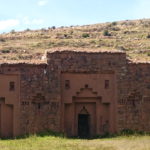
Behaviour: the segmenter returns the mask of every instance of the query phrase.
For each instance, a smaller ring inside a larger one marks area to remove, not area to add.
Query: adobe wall
[[[147,63],[137,64],[132,62],[130,63],[126,58],[126,54],[122,53],[89,53],[83,52],[85,53],[79,52],[56,52],[52,53],[47,53],[47,63],[49,64],[48,69],[52,71],[55,76],[57,76],[57,80],[55,80],[60,87],[60,79],[61,73],[76,73],[76,74],[80,73],[89,74],[93,73],[98,74],[109,74],[111,71],[115,73],[115,89],[116,109],[116,131],[120,131],[124,129],[130,129],[134,130],[137,129],[141,131],[148,131],[150,127],[149,120],[150,122],[149,114],[150,88],[150,65]],[[60,88],[58,88],[58,96],[61,102],[60,93]]]
[[[16,135],[20,134],[20,120],[19,122],[20,114],[20,74],[17,70],[14,74],[14,72],[7,71],[9,70],[6,68],[5,69],[1,67],[0,72],[0,105],[1,109],[0,124],[1,124],[0,131],[2,137],[12,136],[12,135],[16,136]],[[9,86],[10,82],[15,82],[15,91],[11,91]]]
[[[10,91],[13,93],[19,92],[19,98],[14,108],[18,106],[19,106],[17,109],[17,113],[13,118],[17,120],[13,123],[13,126],[16,126],[17,122],[19,122],[19,126],[17,127],[17,131],[16,133],[14,129],[13,131],[13,136],[16,136],[22,134],[30,133],[34,133],[45,130],[45,129],[49,128],[55,131],[59,131],[61,129],[59,128],[60,122],[60,96],[59,91],[60,91],[58,82],[57,81],[57,75],[53,74],[51,70],[47,69],[47,64],[36,65],[28,64],[22,63],[24,64],[2,64],[1,67],[1,75],[6,76],[3,72],[9,72],[7,73],[12,74],[18,72],[19,72],[19,83],[18,83],[14,80],[6,80],[3,79],[1,80],[9,82],[1,85],[6,85],[6,90],[9,91],[9,83],[10,81],[14,81],[16,85],[20,87],[18,90],[16,87],[15,91]],[[10,94],[3,92],[3,94],[0,93],[3,97],[9,96],[8,100],[6,99],[5,98],[5,103],[12,104],[7,102],[7,101],[11,102],[13,97],[15,100],[16,98]],[[4,89],[3,86],[0,87]]]
[[[125,67],[126,69],[128,64],[127,62],[125,53],[96,53],[76,52],[69,52],[65,51],[67,52],[60,52],[48,53],[47,56],[47,61],[49,65],[49,69],[53,70],[58,77],[58,81],[57,79],[58,84],[61,83],[61,87],[65,85],[61,82],[60,78],[62,73],[65,74],[65,73],[78,74],[103,74],[107,76],[109,76],[114,73],[114,77],[115,83],[113,87],[115,89],[115,93],[113,93],[115,96],[115,102],[114,102],[116,106],[114,107],[116,108],[114,113],[116,117],[115,130],[117,131],[121,130],[118,127],[118,126],[117,103],[116,102],[120,100],[119,94],[120,95],[122,95],[122,93],[127,94],[124,92],[126,92],[124,88],[121,89],[123,90],[120,90],[124,85],[126,78],[127,77],[123,75],[126,73]],[[107,95],[105,99],[106,101],[110,101],[110,99]],[[63,99],[61,99],[62,109],[64,109],[63,106]],[[61,121],[62,123],[65,117],[61,116]],[[100,122],[100,118],[98,118],[97,122]],[[104,90],[104,86],[102,83],[102,87]],[[61,88],[61,92],[64,93],[64,92]],[[103,127],[106,124],[102,124]],[[99,125],[97,128],[101,128]],[[63,126],[62,124],[62,129],[64,129]],[[67,95],[70,96],[74,96],[72,95]],[[104,77],[103,80],[105,80]],[[78,82],[78,81],[79,80],[75,81]],[[110,133],[115,133],[113,132],[112,132]]]
[[[47,128],[57,131],[62,130],[62,123],[64,118],[62,116],[62,108],[63,104],[62,99],[62,90],[61,88],[63,83],[61,82],[62,74],[68,73],[69,74],[102,74],[108,76],[110,74],[114,74],[115,104],[115,108],[114,113],[116,117],[115,128],[118,132],[124,129],[137,129],[142,131],[146,131],[150,130],[150,119],[149,115],[150,93],[150,65],[145,63],[141,64],[129,63],[126,59],[126,53],[104,53],[96,52],[98,53],[75,52],[67,51],[59,52],[47,52],[47,63],[39,64],[29,64],[25,63],[19,64],[11,64],[7,63],[1,64],[0,69],[0,75],[6,76],[7,74],[12,75],[17,74],[17,81],[13,80],[16,82],[19,89],[14,92],[19,97],[12,101],[11,94],[7,101],[7,93],[0,94],[0,98],[5,96],[5,104],[13,105],[13,113],[15,114],[13,122],[13,136],[16,136],[20,134],[31,133],[42,131]],[[6,87],[6,92],[8,89],[10,87]]]
[[[90,133],[91,135],[100,134],[107,132],[114,133],[116,130],[116,110],[115,110],[117,103],[116,105],[115,96],[115,73],[111,71],[110,71],[106,73],[62,73],[61,76],[61,94],[62,110],[61,117],[62,119],[61,123],[62,127],[61,127],[67,134],[68,135],[78,135],[78,116],[79,114],[83,114],[83,110],[87,110],[84,114],[89,115],[90,118],[89,123]],[[69,81],[71,83],[70,84],[69,88],[65,88],[65,81]],[[105,89],[105,80],[109,81],[109,87]],[[101,132],[100,128],[104,127],[105,125],[106,129],[104,130],[106,131]],[[107,126],[108,126],[109,124],[109,128]]]

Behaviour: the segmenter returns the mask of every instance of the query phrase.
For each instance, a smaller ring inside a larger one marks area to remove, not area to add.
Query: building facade
[[[40,62],[24,61],[11,61],[1,62],[0,69],[0,133],[1,137],[9,137],[29,133],[34,133],[48,129],[55,131],[64,131],[68,136],[75,135],[86,137],[92,135],[119,132],[124,129],[129,129],[143,131],[150,131],[150,125],[149,109],[150,101],[150,62],[135,62],[129,61],[126,57],[126,53],[117,50],[109,51],[95,50],[79,49],[69,50],[59,49],[46,51],[44,56],[45,60]]]

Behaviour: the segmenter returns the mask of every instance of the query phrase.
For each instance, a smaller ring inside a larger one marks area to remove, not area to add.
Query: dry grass
[[[136,136],[124,137],[105,139],[88,140],[74,139],[66,139],[55,137],[50,136],[44,137],[38,137],[34,135],[35,136],[30,136],[30,137],[26,139],[12,140],[0,140],[0,149],[3,150],[149,150],[150,148],[150,137],[148,136]]]

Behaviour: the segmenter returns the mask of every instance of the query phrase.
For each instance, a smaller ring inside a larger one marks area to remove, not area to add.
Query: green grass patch
[[[65,134],[61,132],[57,132],[57,133],[50,130],[46,130],[45,132],[40,132],[34,135],[31,135],[21,136],[14,139],[0,140],[0,149],[5,150],[149,150],[150,148],[150,133],[147,133],[129,130],[125,130],[118,134],[111,135],[107,134],[106,133],[105,138],[95,139],[76,139],[66,138]]]

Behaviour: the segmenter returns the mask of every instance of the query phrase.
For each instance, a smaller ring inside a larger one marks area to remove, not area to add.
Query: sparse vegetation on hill
[[[128,59],[135,59],[150,60],[150,54],[149,56],[150,50],[150,19],[142,19],[140,20],[129,20],[117,22],[107,23],[102,23],[90,25],[63,27],[57,28],[54,26],[47,29],[43,28],[39,30],[33,30],[27,29],[21,32],[17,32],[13,30],[10,31],[12,32],[0,34],[0,60],[5,59],[11,60],[13,59],[17,60],[22,59],[40,59],[44,53],[46,49],[57,47],[75,47],[90,48],[113,49],[117,49],[121,50],[126,51]],[[4,51],[7,50],[7,52]]]

